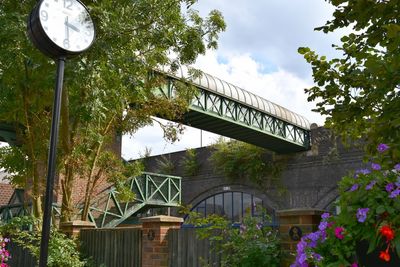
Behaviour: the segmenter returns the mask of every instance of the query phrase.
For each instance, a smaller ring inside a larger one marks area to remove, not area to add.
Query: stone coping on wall
[[[140,222],[143,223],[161,222],[181,223],[184,221],[183,218],[179,217],[168,216],[164,215],[160,215],[156,216],[140,218]]]
[[[291,216],[310,215],[320,215],[327,211],[323,210],[322,210],[310,208],[295,208],[297,209],[292,209],[280,210],[276,211],[276,212],[279,217]]]

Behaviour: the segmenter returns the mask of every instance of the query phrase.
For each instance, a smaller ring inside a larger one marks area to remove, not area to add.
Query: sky
[[[297,51],[298,47],[307,46],[314,50],[319,54],[330,57],[337,56],[337,52],[332,48],[332,44],[338,44],[343,32],[327,34],[313,30],[332,18],[333,7],[323,0],[199,0],[195,7],[204,17],[212,8],[221,11],[227,25],[226,31],[220,34],[218,50],[208,51],[205,56],[200,56],[194,66],[208,73],[256,94],[270,101],[283,106],[294,112],[304,116],[312,123],[323,125],[325,119],[317,113],[310,111],[315,107],[315,103],[308,103],[304,89],[313,86],[313,82],[311,68]],[[170,144],[164,140],[162,131],[158,126],[141,128],[134,136],[123,136],[122,155],[127,160],[137,158],[144,154],[145,148],[150,149],[152,155],[156,155],[209,145],[213,143],[218,139],[217,135],[185,126],[185,130],[178,143]]]

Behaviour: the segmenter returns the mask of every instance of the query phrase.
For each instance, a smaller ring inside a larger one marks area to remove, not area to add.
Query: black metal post
[[[39,267],[45,267],[47,266],[49,238],[50,238],[51,215],[53,199],[53,187],[56,168],[57,145],[58,139],[59,125],[63,83],[64,73],[65,58],[59,58],[57,62],[57,72],[53,108],[52,121],[50,137],[50,143],[48,157],[48,166],[45,201],[44,210],[42,229],[42,233],[41,242],[40,252]]]

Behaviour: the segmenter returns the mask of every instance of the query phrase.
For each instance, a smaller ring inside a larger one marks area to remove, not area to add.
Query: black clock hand
[[[64,22],[65,26],[65,39],[69,39],[69,34],[68,19],[68,15],[65,19],[65,24]]]
[[[65,26],[72,29],[73,30],[77,32],[80,32],[79,28],[78,28],[72,24],[71,25],[68,21],[68,17],[67,17],[65,22]]]

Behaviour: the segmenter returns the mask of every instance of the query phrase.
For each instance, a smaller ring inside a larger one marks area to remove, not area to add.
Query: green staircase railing
[[[180,205],[181,201],[181,178],[176,176],[171,176],[145,172],[140,176],[130,180],[129,183],[131,191],[135,193],[135,199],[129,202],[123,202],[119,200],[118,193],[114,187],[110,188],[107,193],[93,202],[89,209],[89,220],[95,223],[97,228],[104,228],[115,227],[145,207],[176,207]]]
[[[181,201],[181,177],[144,172],[140,176],[130,179],[128,183],[131,191],[135,193],[135,197],[132,201],[124,202],[119,199],[119,194],[115,187],[111,187],[101,193],[99,197],[96,197],[89,208],[89,220],[95,223],[97,228],[108,228],[115,227],[141,210],[145,208],[164,207],[176,207],[180,205]],[[31,214],[32,210],[30,204],[19,203],[0,207],[0,221],[7,222],[13,218]],[[59,217],[60,213],[60,209],[57,205],[53,205],[53,216]]]

